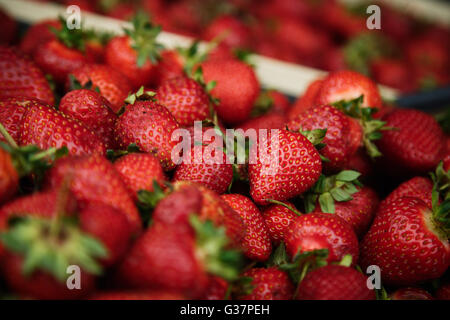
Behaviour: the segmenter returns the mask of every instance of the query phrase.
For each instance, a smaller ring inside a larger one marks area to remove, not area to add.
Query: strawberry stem
[[[288,209],[294,213],[298,216],[300,216],[303,214],[297,210],[293,207],[287,204],[277,200],[271,199],[265,199],[265,201],[278,205],[280,205]]]
[[[14,148],[18,148],[18,144],[16,143],[12,137],[8,132],[2,123],[0,121],[0,133],[5,139],[10,146]]]

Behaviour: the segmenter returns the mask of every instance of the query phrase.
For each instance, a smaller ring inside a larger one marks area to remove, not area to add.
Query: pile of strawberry
[[[450,81],[448,71],[450,64],[450,47],[447,40],[450,36],[448,29],[432,20],[422,21],[406,13],[413,11],[413,6],[398,11],[382,1],[373,1],[380,9],[380,29],[369,30],[366,23],[373,12],[367,13],[368,3],[352,4],[336,0],[313,1],[309,0],[38,0],[58,3],[65,6],[77,5],[85,12],[93,12],[128,21],[139,10],[146,12],[158,24],[162,25],[164,30],[208,41],[219,38],[223,41],[214,54],[220,56],[231,56],[249,51],[286,61],[330,71],[336,71],[350,69],[364,74],[385,85],[407,92],[447,85]],[[8,27],[8,23],[2,19],[0,23]]]
[[[155,40],[161,28],[153,26],[144,15],[138,15],[123,36],[102,36],[86,30],[69,30],[64,22],[47,21],[31,26],[17,46],[0,45],[0,289],[10,297],[46,299],[371,299],[425,299],[449,297],[448,266],[450,261],[449,226],[450,140],[433,117],[420,111],[399,109],[384,104],[373,80],[353,71],[337,71],[312,83],[292,107],[284,95],[272,90],[261,90],[252,66],[235,58],[200,53],[195,43],[189,49],[166,50]],[[253,129],[278,129],[247,141],[244,163],[214,162],[230,156],[229,146],[215,147],[213,154],[204,153],[228,128]],[[174,162],[177,143],[171,136],[179,132],[192,134],[191,155],[204,154],[202,163]],[[369,266],[379,266],[382,286],[374,291],[367,286]],[[198,141],[194,121],[203,122],[203,130],[213,128],[216,134]],[[261,158],[265,153],[279,157],[270,163]],[[78,266],[82,278],[77,280],[70,277]],[[78,280],[81,288],[69,290],[67,281],[76,286]]]

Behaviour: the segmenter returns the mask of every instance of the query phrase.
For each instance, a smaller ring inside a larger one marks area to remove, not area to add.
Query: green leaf
[[[336,179],[342,181],[350,182],[355,180],[361,176],[362,175],[358,172],[353,170],[344,170],[342,171],[336,175]]]
[[[353,199],[350,194],[343,190],[343,189],[338,188],[334,188],[330,190],[330,193],[334,200],[341,202],[349,201]]]
[[[334,201],[330,193],[329,192],[325,192],[319,196],[319,204],[321,208],[322,212],[327,213],[335,213],[335,210]]]

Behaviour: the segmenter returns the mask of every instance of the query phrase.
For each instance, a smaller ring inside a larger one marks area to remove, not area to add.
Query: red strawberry
[[[450,284],[448,283],[443,285],[437,290],[437,291],[435,295],[437,299],[442,300],[450,300]]]
[[[297,299],[302,300],[375,300],[375,292],[367,287],[367,279],[363,274],[352,268],[339,265],[328,265],[309,272],[299,285]]]
[[[290,225],[284,240],[288,254],[293,258],[299,253],[321,249],[328,249],[328,262],[339,261],[347,254],[351,255],[353,264],[357,263],[359,254],[358,245],[358,240],[351,226],[337,215],[325,213],[311,213],[297,217]]]
[[[375,215],[379,202],[378,196],[373,189],[365,186],[361,188],[356,192],[351,195],[352,199],[348,201],[335,202],[335,214],[345,220],[348,224],[352,226],[357,236],[362,237],[369,227]],[[316,206],[315,212],[322,212],[320,206]]]
[[[247,27],[240,21],[236,18],[232,16],[227,15],[223,15],[218,17],[212,21],[212,23],[207,26],[203,33],[202,38],[207,41],[222,39],[219,46],[225,46],[229,48],[243,48],[248,47],[250,40],[250,33]]]
[[[312,187],[321,174],[322,164],[319,154],[310,141],[300,133],[294,133],[284,130],[277,130],[276,133],[271,133],[264,137],[251,149],[248,169],[249,173],[250,187],[250,193],[254,201],[259,204],[265,204],[267,199],[282,201],[286,200],[301,194]]]
[[[371,80],[363,75],[353,71],[338,71],[330,73],[324,80],[321,87],[317,95],[316,100],[316,104],[330,104],[342,100],[352,100],[362,95],[364,96],[362,107],[371,107],[381,109],[382,105],[381,97],[376,84]]]
[[[172,140],[172,133],[180,127],[176,120],[167,108],[151,100],[147,101],[137,101],[126,106],[125,111],[119,118],[116,125],[116,138],[119,145],[123,148],[127,148],[130,144],[134,143],[143,151],[154,154],[159,160],[164,170],[168,171],[173,169],[176,166],[172,160],[172,150],[178,143]]]
[[[443,160],[443,167],[445,171],[449,171],[450,169],[450,151],[447,151],[447,153]]]
[[[46,102],[50,104],[54,104],[54,98],[53,93],[44,75],[33,62],[13,48],[2,46],[0,46],[0,70],[2,70],[0,77],[0,97],[16,97],[20,96],[38,99]]]
[[[384,156],[384,162],[389,163],[389,167],[401,173],[426,173],[436,167],[443,154],[445,148],[444,144],[445,138],[441,128],[432,116],[420,111],[414,110],[395,110],[383,118],[387,126],[397,128],[394,130],[390,130],[383,133],[383,137],[379,140],[378,145]]]
[[[134,291],[127,290],[129,291],[112,291],[96,292],[89,296],[89,300],[121,300],[119,301],[128,300],[184,300],[185,298],[184,296],[178,293],[174,293],[169,291],[145,290],[146,291],[138,290],[139,291],[133,290]]]
[[[274,90],[270,90],[266,92],[270,100],[272,100],[273,104],[271,111],[278,112],[283,114],[287,114],[291,106],[291,104],[288,98],[282,93],[278,91]]]
[[[211,145],[211,147],[201,145],[197,145],[190,149],[190,155],[184,154],[183,157],[182,163],[177,166],[174,174],[173,181],[190,181],[199,183],[220,194],[224,193],[229,186],[233,178],[233,170],[232,166],[228,161],[225,153],[221,150]]]
[[[2,34],[0,36],[0,43],[3,44],[11,44],[15,38],[17,34],[18,26],[16,21],[6,13],[2,10],[0,10],[0,29],[2,30]]]
[[[424,35],[417,37],[412,38],[405,48],[406,54],[408,59],[412,65],[416,66],[430,70],[445,70],[448,65],[449,65],[448,50],[446,43],[441,41],[441,39],[434,39],[425,33]]]
[[[407,197],[402,197],[381,208],[378,213],[369,231],[366,235],[361,245],[361,257],[360,262],[363,269],[374,264],[380,267],[382,271],[381,276],[382,280],[385,284],[408,285],[439,277],[447,270],[449,263],[450,247],[447,237],[439,227],[439,223],[435,216],[425,202],[417,198]]]
[[[70,189],[82,207],[92,202],[100,202],[122,211],[127,217],[133,231],[135,232],[139,230],[141,225],[140,217],[134,204],[125,186],[120,177],[119,173],[115,170],[113,165],[105,158],[99,155],[92,155],[88,156],[80,156],[76,157],[72,156],[63,158],[57,161],[52,169],[48,172],[47,181],[47,188],[53,188],[59,186],[64,181],[64,177],[68,177],[72,180]]]
[[[383,84],[390,87],[396,88],[404,92],[411,91],[415,89],[411,80],[412,75],[408,64],[400,60],[389,59],[387,58],[383,58],[372,61],[370,68],[372,77],[379,83]]]
[[[251,110],[259,92],[259,84],[254,71],[250,66],[240,61],[230,60],[207,61],[201,64],[206,84],[212,81],[216,81],[216,86],[212,89],[211,94],[220,100],[220,104],[216,106],[216,110],[220,118],[227,123],[234,124],[245,121],[249,117]]]
[[[86,64],[72,73],[75,78],[84,86],[88,81],[91,81],[94,88],[96,87],[100,89],[100,94],[108,100],[111,104],[114,112],[118,112],[124,102],[124,101],[132,89],[128,79],[118,72],[106,65],[90,64]]]
[[[261,213],[255,204],[248,198],[239,194],[226,194],[221,196],[228,204],[232,208],[240,215],[246,225],[246,234],[242,244],[244,253],[247,257],[253,260],[264,261],[268,259],[271,252],[272,248],[268,231]]]
[[[227,281],[219,277],[215,276],[210,279],[208,288],[202,300],[226,300],[227,298],[227,293],[229,285]]]
[[[23,116],[31,105],[38,106],[44,103],[31,98],[21,97],[12,97],[10,98],[0,99],[0,122],[5,128],[12,137],[14,141],[18,142],[20,137],[20,124]],[[0,135],[0,141],[5,141],[3,135]]]
[[[247,277],[251,278],[251,282],[247,285],[250,286],[249,290],[241,290],[245,292],[238,292],[237,297],[238,300],[291,300],[294,293],[294,287],[286,272],[281,271],[275,267],[271,267],[269,268],[253,268],[243,273],[242,277]]]
[[[329,105],[310,108],[288,123],[288,129],[295,132],[308,131],[319,129],[327,129],[326,134],[322,142],[326,146],[319,152],[325,157],[330,160],[323,165],[329,171],[337,171],[346,168],[347,162],[349,158],[356,150],[359,144],[354,143],[351,135],[350,126],[351,120],[344,113]]]
[[[56,39],[56,35],[51,31],[51,27],[57,30],[61,30],[61,22],[58,20],[45,20],[32,25],[28,28],[20,43],[20,50],[23,52],[32,56],[37,47],[42,44],[50,40]]]
[[[154,40],[160,31],[160,27],[155,27],[150,23],[147,14],[138,14],[132,21],[133,29],[125,29],[126,36],[117,36],[110,40],[106,47],[106,54],[105,59],[107,64],[119,71],[125,76],[129,78],[132,85],[136,88],[147,85],[151,80],[154,75],[156,62],[159,57],[159,51],[163,48]]]
[[[239,257],[236,253],[228,252],[233,255],[233,260],[223,261],[219,255],[227,243],[224,233],[213,227],[211,221],[202,222],[192,216],[190,220],[192,224],[192,232],[159,224],[152,225],[135,243],[129,252],[123,263],[119,268],[119,279],[129,286],[148,289],[171,290],[188,295],[193,298],[205,296],[210,274],[225,275],[229,280],[234,279],[237,275],[232,262]]]
[[[298,98],[294,104],[289,112],[289,119],[293,119],[311,107],[315,106],[316,97],[318,93],[322,86],[323,80],[318,79],[310,83],[306,89],[303,95]]]
[[[22,118],[20,129],[20,145],[36,144],[40,149],[47,149],[51,147],[55,147],[59,148],[66,146],[71,154],[87,154],[92,153],[105,154],[106,150],[103,143],[94,132],[89,130],[81,123],[77,120],[73,119],[45,104],[39,105],[32,105]]]
[[[284,240],[285,235],[290,225],[298,215],[302,214],[297,211],[293,204],[286,202],[285,205],[281,204],[274,204],[263,209],[262,214],[268,231],[273,244],[277,245]]]
[[[115,125],[117,118],[116,114],[112,111],[112,107],[108,100],[95,91],[86,89],[80,89],[71,91],[64,95],[60,101],[59,110],[71,117],[78,120],[97,135],[103,142],[107,149],[114,149],[114,136],[113,136]]]
[[[425,290],[420,288],[412,287],[407,287],[396,290],[394,293],[390,294],[390,299],[395,300],[433,300],[433,297]]]
[[[119,158],[114,164],[115,170],[117,170],[128,189],[136,200],[138,191],[143,190],[153,191],[153,183],[156,181],[160,186],[165,181],[165,175],[158,159],[151,154],[141,153],[132,153]]]
[[[167,80],[178,77],[184,76],[184,72],[183,68],[184,62],[180,54],[175,50],[163,50],[160,55],[161,57],[159,62],[155,68],[155,76],[153,80],[155,81],[155,86],[157,87]]]
[[[411,179],[406,181],[401,184],[394,190],[382,201],[380,205],[380,209],[390,204],[400,198],[405,196],[418,198],[425,202],[431,209],[432,205],[432,194],[433,184],[431,180],[427,178],[423,177],[415,177]]]
[[[178,77],[167,80],[158,87],[157,94],[158,102],[169,110],[181,126],[189,126],[194,124],[194,121],[201,121],[207,119],[210,114],[210,100],[208,94],[199,83],[192,79],[185,77]]]
[[[242,129],[244,132],[250,129],[255,130],[256,134],[255,138],[258,139],[259,129],[281,129],[285,128],[286,118],[283,114],[273,112],[266,114],[247,120],[236,129]]]
[[[19,184],[19,176],[15,167],[13,163],[13,159],[9,153],[2,148],[0,148],[0,204],[11,199],[17,191]]]

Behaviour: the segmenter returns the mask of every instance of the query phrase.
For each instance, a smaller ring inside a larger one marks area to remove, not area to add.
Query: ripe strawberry
[[[447,269],[449,264],[450,245],[439,221],[440,213],[437,209],[434,213],[421,199],[409,197],[402,197],[381,208],[378,213],[369,231],[366,235],[361,245],[361,257],[360,262],[363,269],[370,265],[377,265],[382,269],[381,277],[384,284],[409,285],[419,282],[440,277]]]
[[[232,16],[227,15],[223,15],[214,19],[211,24],[207,26],[203,33],[202,38],[207,41],[211,41],[221,39],[219,46],[224,46],[228,48],[247,48],[250,41],[250,33],[248,27],[236,18]]]
[[[284,115],[275,112],[272,112],[250,119],[239,125],[237,129],[242,129],[244,132],[250,129],[255,130],[256,134],[255,139],[258,140],[259,134],[259,129],[281,129],[285,128],[286,118]],[[253,137],[248,137],[251,139]]]
[[[87,63],[94,62],[92,58],[85,53],[85,32],[81,29],[69,29],[65,20],[61,20],[61,29],[57,30],[53,29],[56,36],[56,38],[40,44],[38,46],[33,53],[34,60],[41,70],[47,74],[50,74],[57,83],[63,84],[66,79],[68,74]]]
[[[242,243],[244,253],[249,259],[261,261],[267,260],[272,250],[272,247],[268,231],[261,213],[255,204],[248,198],[239,194],[226,194],[221,196],[228,204],[232,208],[241,216],[246,226],[246,232],[245,237]]]
[[[117,36],[111,39],[107,45],[105,59],[107,64],[114,68],[130,79],[131,84],[135,88],[149,84],[154,75],[156,62],[159,57],[159,52],[163,47],[155,40],[162,28],[156,27],[151,24],[146,14],[137,14],[132,21],[133,29],[124,29],[126,36]]]
[[[355,143],[350,130],[350,125],[351,119],[347,117],[344,113],[329,105],[325,105],[310,108],[292,120],[287,125],[290,130],[296,132],[310,131],[317,129],[327,129],[326,134],[322,142],[325,146],[319,152],[330,161],[324,163],[324,169],[330,172],[341,170],[346,168],[347,162],[349,158],[356,150],[361,139]]]
[[[220,60],[216,61],[207,61],[201,64],[203,71],[205,83],[215,81],[216,85],[211,91],[212,95],[221,101],[215,108],[219,117],[227,123],[234,124],[245,121],[249,117],[251,110],[259,92],[259,84],[254,71],[249,65],[237,60]]]
[[[370,68],[371,75],[377,82],[385,85],[391,87],[399,89],[403,92],[407,92],[411,91],[415,89],[412,82],[410,80],[412,76],[411,71],[407,63],[403,61],[385,58],[383,58],[372,61]]]
[[[383,119],[388,127],[397,128],[394,130],[386,131],[381,139],[378,143],[380,149],[384,156],[384,161],[389,164],[390,168],[401,173],[425,173],[432,170],[438,163],[442,156],[445,149],[444,143],[445,139],[442,131],[435,119],[432,116],[420,111],[414,110],[396,110],[386,115]]]
[[[187,295],[192,298],[198,298],[204,296],[208,285],[210,274],[222,275],[231,280],[235,279],[237,275],[234,265],[239,257],[236,251],[228,251],[229,257],[228,261],[221,258],[221,254],[226,254],[223,250],[228,241],[222,229],[215,229],[210,221],[202,222],[191,215],[192,232],[159,224],[152,225],[135,243],[119,268],[118,275],[120,281],[132,287],[147,289],[170,290]]]
[[[141,228],[140,218],[136,208],[119,174],[111,163],[105,158],[99,155],[89,155],[87,156],[71,156],[60,159],[56,162],[53,168],[47,173],[47,182],[46,187],[49,189],[59,186],[64,181],[64,177],[68,177],[72,180],[70,189],[73,194],[81,206],[83,207],[92,202],[98,202],[103,203],[120,210],[126,215],[134,233]]]
[[[431,209],[432,205],[432,196],[433,184],[431,180],[427,178],[423,177],[415,177],[406,181],[401,184],[395,189],[381,202],[379,210],[382,208],[387,206],[398,199],[405,196],[418,198],[425,202]]]
[[[246,233],[246,224],[243,220],[240,214],[230,207],[227,202],[223,199],[215,192],[201,185],[191,182],[184,181],[174,182],[174,190],[181,190],[184,188],[193,186],[200,191],[203,196],[201,209],[199,213],[200,220],[211,220],[216,227],[225,226],[227,236],[234,247],[240,248]]]
[[[258,204],[265,204],[267,199],[282,201],[286,200],[301,194],[313,186],[321,173],[322,165],[319,154],[310,141],[300,133],[294,133],[284,130],[279,130],[274,133],[270,133],[251,148],[249,164],[248,168],[250,184],[250,193],[254,201]]]
[[[5,201],[10,200],[12,196],[16,193],[18,187],[19,181],[19,176],[13,163],[12,157],[8,152],[1,148],[0,149],[0,204],[4,203]]]
[[[263,209],[262,213],[264,220],[266,226],[273,244],[277,245],[284,240],[285,235],[290,225],[298,215],[302,214],[296,210],[295,206],[292,203],[286,202],[283,204],[274,204]]]
[[[185,75],[183,68],[184,62],[180,54],[175,50],[165,50],[160,53],[160,60],[155,67],[155,72],[154,83],[155,87],[159,87],[165,81],[173,78],[180,77]]]
[[[17,34],[18,26],[17,22],[10,16],[2,10],[0,10],[0,29],[2,30],[2,34],[0,36],[0,44],[11,44],[15,38]]]
[[[303,95],[298,98],[294,104],[289,112],[289,119],[291,120],[295,118],[302,113],[311,107],[314,107],[316,104],[316,97],[322,86],[323,80],[319,79],[310,83],[306,89]]]
[[[352,268],[339,265],[328,265],[309,272],[299,285],[297,299],[302,300],[375,300],[375,292],[367,287],[367,279],[363,274]]]
[[[81,123],[77,120],[71,118],[49,106],[44,104],[32,105],[24,115],[20,127],[20,145],[27,145],[34,144],[43,149],[47,149],[51,147],[55,147],[59,148],[66,146],[71,154],[87,154],[92,153],[105,154],[106,150],[103,143],[94,132],[89,130]]]
[[[172,150],[178,143],[172,140],[172,133],[179,128],[179,124],[167,108],[152,100],[146,100],[144,101],[137,101],[126,106],[124,113],[120,116],[116,124],[116,138],[119,145],[124,148],[134,143],[143,151],[154,154],[159,160],[164,170],[168,171],[172,170],[175,166],[171,156]],[[140,92],[138,92],[138,99],[140,96]]]
[[[356,192],[351,195],[351,200],[339,202],[335,202],[335,214],[345,220],[350,225],[351,225],[358,237],[362,237],[367,230],[375,215],[379,202],[378,197],[374,190],[369,187],[364,186],[359,188]],[[322,212],[321,207],[316,205],[314,212]]]
[[[448,50],[448,46],[443,42],[439,39],[434,39],[425,33],[425,34],[418,37],[413,37],[406,46],[405,50],[407,58],[412,65],[431,70],[444,70],[449,65]]]
[[[328,262],[339,261],[347,254],[351,255],[353,264],[357,263],[359,253],[358,244],[358,240],[351,226],[337,215],[326,213],[311,213],[297,217],[290,225],[284,240],[287,252],[293,259],[299,253],[322,249],[328,249]]]
[[[59,110],[69,116],[80,121],[85,127],[93,131],[103,142],[107,149],[114,149],[114,129],[117,118],[116,114],[112,111],[112,107],[108,100],[95,91],[86,89],[80,89],[71,91],[64,95],[60,101]]]
[[[173,181],[190,181],[205,185],[205,186],[219,194],[224,193],[227,189],[232,181],[233,177],[233,170],[232,166],[228,161],[225,153],[218,148],[199,145],[190,148],[190,155],[183,154],[183,160],[177,167],[174,174]]]
[[[0,46],[0,70],[2,70],[0,77],[0,98],[7,97],[16,97],[20,96],[38,99],[50,104],[54,104],[55,100],[54,99],[53,93],[42,71],[36,66],[34,62],[30,60],[15,49],[10,47]]]
[[[104,97],[111,103],[113,111],[117,113],[123,104],[126,98],[132,89],[128,79],[112,68],[106,65],[92,64],[87,64],[73,71],[72,73],[76,80],[78,80],[83,86],[89,81],[91,81],[94,88],[96,87],[100,89],[100,94]]]
[[[181,126],[188,126],[193,125],[194,121],[202,121],[208,118],[210,114],[210,99],[207,93],[201,85],[195,80],[185,77],[178,77],[167,80],[158,87],[157,94],[158,102],[169,110]]]
[[[291,104],[288,98],[282,93],[278,91],[274,90],[270,90],[266,92],[267,96],[272,100],[273,106],[271,110],[272,111],[277,112],[283,114],[287,114],[291,106]]]
[[[339,71],[330,73],[324,80],[316,97],[316,104],[330,104],[342,100],[352,100],[362,95],[364,96],[362,107],[371,107],[381,109],[382,105],[381,97],[376,84],[370,79],[363,75],[353,71]]]
[[[207,290],[202,298],[202,300],[225,300],[229,299],[227,296],[228,286],[229,288],[229,283],[225,280],[219,277],[215,276],[212,276],[209,282],[209,285]]]
[[[87,298],[90,300],[121,300],[119,301],[127,300],[184,300],[185,298],[184,296],[178,293],[174,293],[169,291],[145,290],[146,291],[137,290],[139,291],[133,290],[134,291],[127,290],[129,291],[109,291],[95,292]]]
[[[62,28],[60,20],[44,20],[29,27],[21,40],[19,47],[21,51],[31,56],[32,56],[34,52],[38,46],[51,40],[56,39],[56,35],[50,30],[53,28],[59,30]]]
[[[248,285],[244,285],[240,293],[238,290],[237,297],[238,300],[291,300],[294,293],[294,287],[287,273],[275,267],[268,268],[253,268],[243,273],[242,277],[247,277],[251,279],[251,281]]]
[[[31,105],[35,106],[39,106],[43,103],[35,99],[24,97],[12,97],[0,99],[0,123],[4,126],[6,130],[11,136],[14,141],[19,141],[20,135],[20,124],[23,116],[28,109]],[[0,141],[5,141],[4,137],[0,134]]]
[[[154,191],[153,183],[156,181],[160,186],[165,181],[165,175],[158,159],[151,154],[143,153],[131,153],[120,158],[114,163],[114,167],[120,175],[131,195],[136,199],[138,191],[143,190]]]
[[[433,297],[425,290],[420,288],[412,287],[407,287],[403,288],[400,288],[390,295],[390,299],[395,300],[433,300]]]

